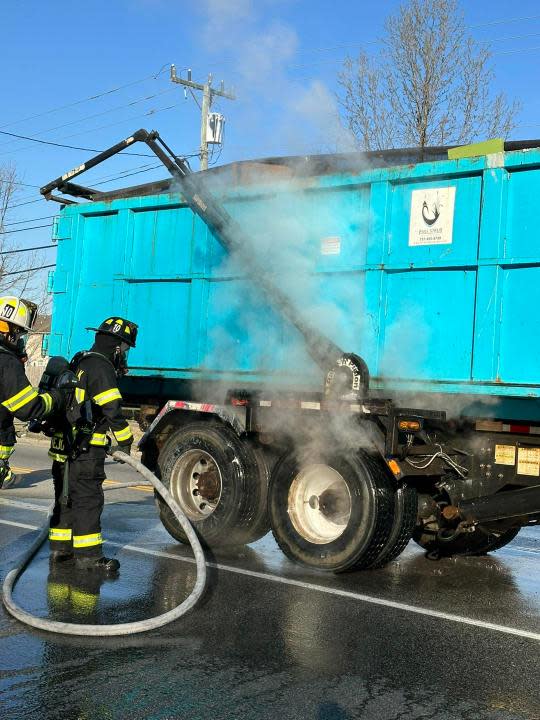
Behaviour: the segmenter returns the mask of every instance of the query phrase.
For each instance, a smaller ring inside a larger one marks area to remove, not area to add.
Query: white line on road
[[[21,523],[2,519],[0,522],[2,524],[25,529],[34,530],[38,530],[39,526]]]
[[[293,579],[217,563],[207,563],[207,566],[221,570],[259,579],[355,600],[366,603],[390,608],[402,611],[485,629],[510,635],[540,641],[540,633],[498,624],[436,610],[394,601],[387,599],[339,589]],[[167,558],[172,560],[194,564],[196,560],[174,554],[133,545],[127,545],[111,541],[106,541],[108,545],[114,546],[126,550],[153,556]],[[27,529],[39,529],[39,527],[4,520],[0,520],[0,524],[6,524]]]
[[[22,509],[26,509],[45,513],[49,513],[49,505],[44,506],[31,503],[23,502],[23,501],[0,498],[0,505],[6,505],[16,507]]]
[[[540,548],[532,547],[525,547],[515,545],[509,546],[505,548],[505,552],[522,552],[536,554],[540,554]]]
[[[38,512],[47,513],[49,512],[49,506],[40,505],[21,501],[13,499],[0,498],[0,505],[6,505]],[[511,545],[504,548],[503,552],[520,553],[531,554],[535,555],[540,554],[540,547],[528,547],[513,545]],[[129,488],[130,490],[135,488]]]

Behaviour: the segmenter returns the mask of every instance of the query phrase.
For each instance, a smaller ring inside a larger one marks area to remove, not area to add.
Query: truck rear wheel
[[[463,533],[451,540],[438,539],[435,528],[418,525],[414,531],[413,540],[429,553],[433,553],[434,556],[447,557],[454,555],[475,556],[481,556],[500,549],[512,541],[520,531],[521,527],[513,528],[499,529],[495,526],[480,526],[472,533]]]
[[[299,461],[294,451],[283,456],[272,473],[269,495],[270,520],[275,539],[286,556],[295,561],[311,567],[336,572],[365,568],[375,561],[386,546],[392,531],[394,512],[394,489],[381,461],[366,454],[338,453],[307,463]]]
[[[158,463],[161,479],[192,523],[200,538],[209,546],[215,547],[247,544],[258,539],[267,533],[269,529],[267,506],[268,484],[268,471],[262,452],[240,439],[232,429],[224,425],[205,422],[188,424],[174,432],[162,448],[158,458]],[[173,538],[183,543],[187,543],[187,538],[167,505],[156,495],[161,521]]]
[[[398,557],[404,550],[412,538],[417,521],[418,505],[417,491],[413,488],[408,486],[404,486],[396,490],[394,498],[394,518],[393,527],[389,538],[386,544],[370,566],[373,569],[382,567]]]

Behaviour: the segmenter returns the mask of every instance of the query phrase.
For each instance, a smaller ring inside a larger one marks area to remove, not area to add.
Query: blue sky
[[[174,61],[179,71],[190,66],[194,80],[203,81],[209,72],[237,90],[238,100],[217,102],[215,109],[226,114],[225,144],[219,162],[281,154],[316,152],[332,149],[336,128],[329,119],[333,107],[336,77],[344,57],[363,47],[369,52],[382,32],[385,17],[397,7],[398,1],[317,0],[95,0],[91,3],[28,0],[1,4],[0,13],[0,130],[57,142],[101,150],[140,127],[156,128],[179,155],[197,153],[199,137],[199,110],[193,98],[169,80],[168,67]],[[461,4],[474,38],[492,43],[496,88],[521,101],[520,126],[513,135],[520,138],[540,137],[540,98],[537,91],[540,66],[540,4],[536,1],[478,0]],[[51,222],[30,220],[52,214],[57,207],[37,200],[37,187],[89,157],[89,152],[48,146],[0,135],[0,163],[15,163],[22,184],[9,222],[30,221],[9,228],[17,229]],[[147,170],[153,159],[123,155],[94,170],[92,178],[101,181],[122,173],[135,172],[123,184],[134,184],[164,176],[163,170]],[[41,228],[11,235],[22,246],[47,242],[50,228]],[[48,251],[42,260],[54,263],[54,251]],[[100,186],[113,187],[118,181]]]

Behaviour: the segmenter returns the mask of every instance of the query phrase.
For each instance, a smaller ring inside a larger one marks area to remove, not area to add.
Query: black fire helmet
[[[135,347],[138,329],[138,325],[126,319],[115,316],[108,318],[101,323],[98,328],[88,328],[86,329],[110,335],[127,344],[131,347]]]

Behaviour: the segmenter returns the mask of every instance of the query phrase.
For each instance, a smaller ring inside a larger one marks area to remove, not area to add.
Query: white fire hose
[[[113,459],[128,464],[145,478],[148,482],[127,482],[103,490],[115,490],[132,486],[152,485],[171,509],[186,535],[194,553],[197,573],[195,584],[190,594],[182,603],[172,610],[152,618],[135,622],[106,625],[78,624],[50,620],[32,615],[17,605],[13,598],[13,591],[17,581],[47,538],[49,530],[49,521],[42,527],[36,540],[24,554],[17,566],[10,571],[3,582],[2,591],[2,600],[8,612],[18,620],[37,629],[61,634],[97,637],[106,637],[137,634],[158,628],[177,620],[195,606],[204,592],[207,578],[205,556],[199,540],[190,522],[167,489],[154,474],[140,462],[119,450],[112,454]],[[50,509],[51,514],[54,504]]]

